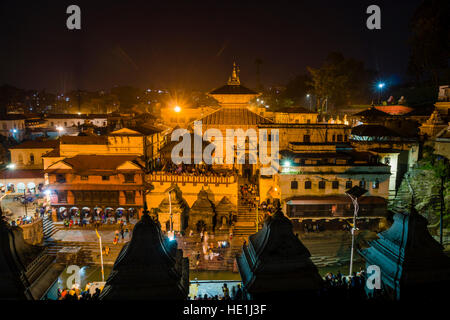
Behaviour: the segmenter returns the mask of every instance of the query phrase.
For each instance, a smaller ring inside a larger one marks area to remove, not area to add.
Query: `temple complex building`
[[[50,192],[51,205],[61,213],[66,212],[74,213],[83,211],[90,212],[100,209],[107,211],[126,210],[141,214],[143,209],[144,189],[144,163],[140,158],[132,155],[113,156],[97,155],[77,155],[73,157],[67,157],[45,168],[47,187]]]
[[[8,114],[0,119],[0,134],[8,138],[12,138],[19,142],[23,140],[25,135],[25,130],[26,128],[25,123],[26,117],[21,114]]]
[[[11,154],[11,161],[12,167],[4,169],[0,171],[0,188],[5,188],[5,190],[15,193],[22,193],[26,192],[37,193],[41,190],[44,184],[44,174],[43,170],[44,166],[43,155],[53,150],[59,143],[55,140],[39,140],[35,141],[26,141],[9,149]]]

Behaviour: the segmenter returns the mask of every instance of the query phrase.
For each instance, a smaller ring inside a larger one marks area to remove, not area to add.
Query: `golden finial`
[[[229,77],[228,84],[231,85],[240,85],[239,75],[239,71],[240,71],[238,66],[237,66],[235,62],[233,64],[233,70],[231,76]]]

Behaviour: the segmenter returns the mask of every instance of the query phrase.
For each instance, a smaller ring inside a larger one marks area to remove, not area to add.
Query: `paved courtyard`
[[[95,230],[66,229],[68,230],[58,230],[52,237],[55,241],[78,242],[89,242],[98,241],[98,239]],[[102,242],[112,242],[114,238],[115,232],[114,230],[99,230],[99,233],[102,238]],[[129,241],[131,236],[131,232],[125,237],[125,241]],[[118,243],[122,243],[121,237]]]
[[[8,217],[12,219],[16,219],[21,216],[27,215],[30,216],[34,216],[35,212],[35,208],[37,207],[37,201],[35,201],[26,205],[27,211],[26,215],[25,209],[25,205],[19,201],[15,201],[13,197],[24,196],[20,194],[6,194],[0,198],[1,207],[4,214]]]

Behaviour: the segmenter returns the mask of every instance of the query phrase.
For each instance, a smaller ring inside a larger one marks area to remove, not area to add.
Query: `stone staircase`
[[[85,265],[101,265],[101,260],[99,243],[96,241],[87,242],[65,241],[52,241],[47,243],[46,254],[51,256],[56,257],[58,251],[65,247],[82,247],[81,255],[82,255],[81,259]],[[102,245],[104,246],[108,246],[110,250],[108,255],[103,254],[103,261],[104,265],[113,265],[122,248],[125,243],[120,242],[115,245],[111,242],[103,242]]]
[[[44,217],[43,222],[43,229],[44,241],[51,239],[51,238],[58,230],[53,223],[50,217]]]
[[[256,223],[257,215],[256,208],[251,207],[247,204],[243,203],[243,201],[240,197],[238,200],[237,216],[237,220],[233,232],[234,236],[243,236],[247,237],[252,234],[256,233]],[[250,199],[255,199],[255,197],[251,197]]]

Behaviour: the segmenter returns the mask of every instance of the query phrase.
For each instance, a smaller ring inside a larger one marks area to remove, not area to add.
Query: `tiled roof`
[[[103,136],[64,136],[60,137],[61,144],[89,145],[90,144],[107,144],[108,140],[107,141],[107,137]]]
[[[71,158],[67,158],[62,161],[68,164],[77,172],[85,172],[100,171],[98,172],[107,171],[113,171],[117,169],[117,167],[128,161],[133,161],[138,159],[138,157],[133,155],[129,156],[103,155],[78,155]]]
[[[48,140],[42,141],[37,140],[33,141],[26,141],[18,145],[8,148],[11,149],[51,149],[55,148],[59,145],[59,141],[57,140]]]
[[[401,137],[403,136],[399,134],[385,127],[386,126],[371,124],[365,124],[357,126],[356,126],[352,128],[352,130],[351,135],[363,136],[382,137],[380,136],[387,137]]]
[[[377,117],[384,117],[388,116],[388,113],[381,111],[377,108],[373,107],[370,108],[357,113],[353,114],[353,116],[364,117],[370,117],[368,118]]]
[[[209,92],[210,95],[229,94],[247,94],[254,95],[258,94],[258,93],[242,85],[232,85],[226,84]]]
[[[413,111],[413,109],[409,107],[401,105],[389,105],[387,106],[375,106],[375,108],[383,112],[387,113],[391,115],[403,115]]]
[[[257,114],[251,111],[246,108],[222,108],[206,116],[201,119],[203,125],[248,125],[269,124],[274,122]]]
[[[128,127],[128,126],[123,129],[129,129],[137,132],[141,134],[142,135],[152,135],[156,133],[162,132],[163,130],[155,126],[147,125],[140,125],[142,126]],[[110,135],[129,135],[129,134],[125,132],[121,133],[114,133],[114,132]]]
[[[41,157],[60,157],[60,149],[58,145],[55,149],[49,152],[48,152]]]
[[[27,118],[22,114],[6,114],[5,116],[1,116],[0,119],[1,120],[24,120]]]
[[[29,169],[25,169],[19,170],[18,169],[14,170],[4,169],[6,170],[0,171],[0,179],[23,179],[44,178],[44,171],[39,169],[33,170]]]

